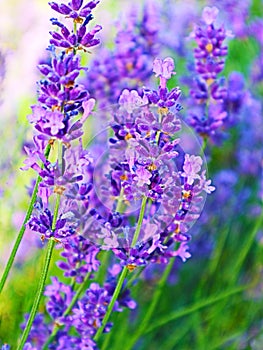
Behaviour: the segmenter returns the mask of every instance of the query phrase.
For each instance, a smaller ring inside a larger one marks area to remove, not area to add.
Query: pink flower
[[[196,156],[187,154],[185,155],[185,159],[183,167],[184,172],[182,175],[183,177],[187,177],[187,183],[191,185],[192,185],[195,179],[200,179],[200,175],[198,173],[201,169],[202,164],[202,160],[200,156]]]
[[[156,77],[161,77],[167,80],[171,78],[172,75],[176,74],[176,72],[174,72],[175,65],[174,64],[174,60],[170,57],[168,57],[163,60],[156,58],[153,63],[153,72],[156,73]]]

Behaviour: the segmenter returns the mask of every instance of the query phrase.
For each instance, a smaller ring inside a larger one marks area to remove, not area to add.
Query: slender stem
[[[104,317],[100,329],[99,327],[94,337],[94,340],[97,341],[102,333],[108,321],[112,311],[115,303],[119,295],[123,284],[128,272],[128,268],[125,266],[122,271],[121,275],[120,276],[114,292],[112,298],[110,302],[106,313]]]
[[[208,142],[208,137],[204,137],[203,140],[202,146],[200,152],[201,157],[204,153]]]
[[[38,287],[34,302],[31,311],[30,315],[23,333],[19,344],[17,350],[22,350],[24,346],[29,334],[34,320],[39,307],[40,302],[43,292],[48,271],[50,265],[51,259],[52,254],[55,243],[55,239],[50,239],[48,243],[47,251],[44,265]]]
[[[51,260],[53,249],[55,245],[55,241],[54,238],[50,238],[48,244],[46,256],[43,269],[41,275],[39,282],[38,288],[36,293],[33,305],[31,310],[30,315],[23,333],[18,347],[17,350],[22,350],[30,332],[32,325],[39,307],[40,301],[43,293],[48,272]],[[52,223],[52,230],[54,233],[58,216],[58,215],[60,200],[61,196],[57,194]]]
[[[7,278],[11,269],[17,252],[22,239],[25,231],[26,229],[26,224],[28,221],[32,213],[37,196],[38,188],[40,181],[41,183],[41,178],[42,177],[38,176],[37,181],[35,185],[31,200],[24,220],[19,232],[12,250],[6,266],[1,279],[0,284],[0,294],[5,284]]]
[[[110,254],[112,252],[108,251],[101,251],[100,254],[101,255],[100,260],[101,263],[97,273],[96,278],[97,283],[102,284],[105,280],[105,279],[107,272],[108,264],[109,266]]]
[[[120,193],[120,194],[117,201],[116,212],[122,213],[125,208],[125,206],[123,202],[123,199],[124,189],[122,186]]]
[[[61,197],[62,196],[57,194],[56,199],[56,201],[54,211],[52,225],[52,230],[54,233],[56,226],[56,224],[58,216],[59,206]]]
[[[26,229],[26,224],[31,216],[37,196],[38,190],[39,185],[42,179],[40,176],[38,176],[32,195],[25,217],[19,232],[12,250],[8,260],[4,271],[0,282],[0,293],[1,293],[3,289],[8,276],[13,264],[16,255]],[[48,158],[50,152],[51,146],[49,143],[45,151],[45,157]]]
[[[131,245],[133,246],[137,243],[139,236],[142,224],[145,211],[147,201],[147,197],[145,195],[142,200],[142,202],[139,217],[137,225],[133,239]]]
[[[72,299],[72,301],[64,312],[62,317],[65,317],[70,314],[71,311],[77,301],[83,292],[86,286],[86,284],[89,279],[91,275],[91,272],[89,272],[86,276],[82,283],[80,284],[78,289],[77,289],[76,293]],[[48,349],[48,345],[55,339],[57,333],[64,325],[58,326],[60,325],[55,324],[55,326],[49,338],[44,345],[42,349],[42,350],[46,350]]]
[[[156,288],[150,305],[135,335],[132,337],[130,342],[126,345],[125,350],[130,350],[140,337],[142,335],[143,335],[146,330],[154,312],[162,294],[163,288],[164,287],[172,269],[173,265],[174,265],[175,257],[172,257],[169,262],[169,263],[166,267],[162,276],[158,283]]]
[[[111,300],[106,313],[103,319],[101,326],[97,331],[97,332],[94,337],[94,340],[97,341],[102,333],[105,327],[112,312],[115,303],[119,295],[125,279],[127,275],[129,269],[125,266],[122,271],[117,284]],[[140,212],[137,225],[134,236],[132,241],[132,245],[133,247],[136,243],[138,239],[140,232],[142,224],[146,206],[147,198],[145,195],[142,200]]]

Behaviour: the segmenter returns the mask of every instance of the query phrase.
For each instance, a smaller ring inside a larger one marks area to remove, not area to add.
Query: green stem
[[[100,259],[101,265],[100,263],[100,268],[99,268],[97,273],[96,278],[97,283],[102,284],[104,283],[106,275],[107,275],[107,269],[109,264],[110,258],[110,251],[102,251],[101,250],[100,255],[102,255]]]
[[[117,284],[111,300],[106,313],[103,319],[101,327],[97,330],[97,332],[94,337],[94,340],[97,341],[102,333],[108,321],[113,309],[115,303],[121,291],[123,284],[128,272],[128,268],[125,266],[122,271]],[[133,247],[136,243],[138,239],[140,232],[142,224],[146,206],[147,201],[147,197],[145,195],[142,200],[138,221],[135,232],[132,242]]]
[[[103,319],[101,327],[98,329],[94,337],[94,340],[97,341],[102,333],[108,321],[113,309],[115,303],[119,295],[123,284],[128,272],[128,268],[125,266],[122,271],[121,275],[120,276],[114,292],[112,298],[110,302],[106,313]]]
[[[123,211],[124,209],[125,211],[125,206],[123,202],[123,199],[124,189],[122,186],[120,193],[120,194],[117,201],[116,212],[122,213]]]
[[[31,311],[30,315],[23,333],[19,344],[17,350],[22,350],[24,346],[29,334],[34,320],[39,307],[40,301],[44,290],[45,282],[47,277],[48,271],[50,265],[51,259],[52,254],[55,243],[55,239],[50,239],[48,243],[47,252],[44,265],[39,283],[38,288],[33,305]]]
[[[208,142],[208,137],[204,137],[203,140],[202,146],[200,152],[201,157],[204,153]]]
[[[110,302],[106,313],[103,319],[101,326],[97,331],[94,337],[94,340],[97,341],[101,335],[108,321],[113,309],[115,303],[120,293],[125,279],[128,273],[128,268],[125,266],[122,271],[117,284]],[[136,243],[138,239],[140,232],[146,207],[147,197],[144,196],[142,200],[140,212],[137,225],[134,236],[132,241],[132,245],[133,247]]]
[[[145,211],[147,201],[147,197],[145,195],[142,200],[140,212],[138,221],[134,236],[133,237],[132,243],[131,245],[132,247],[137,243],[139,236],[142,224]]]
[[[64,317],[68,316],[72,310],[72,309],[79,298],[85,289],[87,281],[88,281],[91,275],[91,272],[89,272],[86,276],[82,283],[80,285],[76,292],[76,293],[72,299],[71,303],[69,305],[65,311],[64,310],[63,317]],[[56,324],[49,338],[44,345],[42,349],[43,350],[47,350],[50,343],[52,343],[55,338],[57,333],[64,325],[60,325],[62,326]]]
[[[38,189],[40,183],[42,179],[40,176],[38,176],[29,205],[22,225],[19,232],[12,250],[7,263],[0,282],[0,293],[1,293],[3,289],[8,276],[13,264],[16,255],[26,229],[26,224],[30,218],[33,211],[35,202],[37,197]],[[45,151],[45,157],[48,158],[50,151],[51,147],[49,143]]]
[[[46,256],[43,269],[41,275],[37,291],[35,297],[33,305],[25,328],[21,338],[20,343],[17,349],[18,350],[22,350],[30,332],[32,325],[39,307],[40,301],[43,293],[48,272],[51,260],[53,249],[55,245],[55,240],[53,237],[49,239]],[[52,223],[52,230],[54,233],[58,216],[58,215],[60,200],[61,196],[57,194]]]
[[[52,225],[52,230],[54,233],[56,226],[56,224],[58,216],[59,208],[60,200],[61,196],[57,194],[56,198],[56,202],[55,205],[53,218]]]
[[[162,294],[163,288],[164,287],[172,269],[173,265],[174,265],[175,257],[174,257],[172,258],[171,258],[169,263],[166,267],[162,276],[158,283],[156,288],[150,305],[141,323],[140,322],[140,327],[134,336],[125,348],[126,350],[130,350],[137,341],[144,333],[147,328],[150,321],[158,303]]]

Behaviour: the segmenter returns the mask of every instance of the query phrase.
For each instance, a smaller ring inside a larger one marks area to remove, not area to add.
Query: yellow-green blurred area
[[[236,218],[234,206],[229,213],[229,222],[221,222],[220,216],[211,218],[211,222],[218,226],[219,230],[213,238],[214,242],[212,255],[200,260],[193,257],[178,269],[176,283],[170,283],[166,285],[145,337],[135,346],[133,350],[213,350],[263,350],[263,314],[263,245],[258,233],[263,233],[262,220],[250,216],[245,212]],[[35,66],[48,55],[45,50],[48,44],[51,25],[49,18],[55,16],[45,0],[0,0],[0,50],[5,56],[4,78],[0,82],[0,222],[0,273],[3,270],[18,231],[22,223],[29,201],[28,190],[36,176],[34,171],[21,171],[25,157],[23,146],[32,139],[33,131],[26,118],[31,112],[30,106],[36,102],[37,81],[41,78]],[[45,246],[37,236],[32,237],[26,234],[6,286],[0,298],[0,341],[10,343],[13,350],[20,333],[19,325],[23,322],[23,315],[30,310],[42,266]],[[132,296],[138,303],[138,310],[131,315],[128,311],[113,316],[114,327],[110,336],[106,350],[122,350],[129,344],[129,338],[138,328],[156,287],[157,278],[149,282],[142,279],[132,288]],[[102,0],[94,13],[93,23],[99,23],[104,27],[101,33],[102,45],[113,49],[117,22],[125,23],[125,17],[130,9],[142,8],[143,2],[126,0]],[[234,38],[229,41],[229,53],[223,75],[227,76],[234,70],[243,73],[246,79],[246,87],[250,88],[249,81],[251,65],[257,57],[261,49],[256,39],[248,35],[243,38]],[[233,128],[229,139],[221,146],[212,150],[209,156],[209,175],[212,179],[218,167],[222,168],[229,163],[233,164],[237,160],[228,157],[235,145],[237,132]],[[239,190],[248,185],[252,190],[248,201],[260,205],[259,201],[256,197],[256,184],[261,180],[250,177],[239,182]],[[175,80],[187,73],[186,59],[168,50],[164,52],[175,58],[177,74]],[[263,16],[263,2],[259,0],[251,1],[249,21]],[[208,5],[206,1],[189,1],[173,0],[171,4],[179,10],[183,3],[199,7],[200,15],[202,6]],[[56,275],[63,281],[64,277],[56,265],[59,255],[59,247],[52,259],[51,275]],[[261,79],[254,88],[258,99],[263,99],[263,84]],[[82,60],[88,66],[94,55],[99,54],[99,48]],[[182,93],[187,94],[189,89],[185,86]],[[159,0],[158,5],[162,6],[164,2]],[[45,309],[43,302],[40,311]],[[210,202],[217,206],[210,197]],[[192,46],[189,42],[189,53]]]

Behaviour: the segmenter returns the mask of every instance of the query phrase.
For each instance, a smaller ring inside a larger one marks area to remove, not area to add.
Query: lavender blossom
[[[97,248],[84,238],[80,236],[76,236],[66,243],[61,254],[62,257],[66,258],[66,262],[64,261],[59,261],[58,264],[59,268],[65,271],[65,277],[74,277],[77,283],[82,283],[84,278],[88,273],[97,271],[101,263],[97,260],[97,256],[99,249]]]
[[[73,139],[80,137],[83,133],[82,129],[82,122],[74,119],[82,107],[83,102],[85,104],[93,102],[89,97],[88,91],[82,86],[76,83],[75,80],[79,75],[82,68],[79,63],[79,57],[69,54],[62,53],[59,57],[53,57],[51,64],[43,64],[39,65],[39,69],[45,77],[39,84],[40,87],[38,100],[39,104],[32,107],[33,114],[29,116],[29,120],[35,127],[38,132],[45,135],[47,139],[51,137],[61,139],[65,142],[69,142]]]
[[[1,350],[10,350],[10,346],[7,344],[5,344],[1,346]]]
[[[44,208],[41,199],[35,205],[35,209],[33,214],[29,220],[27,224],[28,228],[35,232],[39,233],[41,240],[48,239],[52,237],[59,241],[62,241],[75,233],[76,227],[74,218],[72,223],[69,219],[67,215],[61,213],[57,221],[54,230],[53,227],[53,216],[51,212],[48,208]]]
[[[68,149],[72,140],[79,138],[83,135],[83,124],[89,115],[94,106],[95,100],[89,98],[89,93],[83,85],[77,83],[76,79],[84,68],[80,66],[80,57],[76,55],[74,50],[70,50],[62,51],[59,55],[55,51],[54,46],[50,46],[49,50],[51,54],[51,62],[40,64],[38,68],[45,77],[39,83],[39,89],[38,104],[32,107],[32,114],[28,118],[35,128],[37,133],[34,139],[35,149],[28,149],[26,150],[29,157],[26,161],[26,166],[24,169],[31,167],[37,171],[42,178],[50,178],[57,176],[58,166],[52,166],[45,158],[44,153],[48,144],[52,144],[57,140],[61,140]],[[72,1],[69,5],[50,3],[51,7],[57,11],[70,17],[75,21],[77,27],[80,22],[82,26],[79,28],[78,45],[91,46],[96,45],[93,37],[96,31],[92,34],[85,34],[87,21],[92,18],[91,11],[99,2],[91,2],[85,5],[81,2]],[[37,157],[45,166],[45,170],[41,169],[37,161]],[[60,28],[64,28],[60,22],[54,21]],[[84,109],[84,114],[81,118],[78,116]],[[66,38],[67,30],[65,26],[64,34]],[[52,186],[52,178],[47,181]],[[55,31],[53,35],[59,35]],[[51,39],[50,43],[54,44]]]
[[[215,141],[222,135],[222,128],[228,124],[231,125],[230,106],[230,100],[228,105],[227,99],[230,98],[232,83],[230,80],[229,91],[227,88],[224,79],[218,78],[218,74],[224,69],[225,60],[224,59],[228,52],[227,47],[223,43],[227,36],[229,35],[223,26],[216,28],[215,23],[219,10],[215,7],[204,7],[202,15],[203,25],[196,26],[193,36],[198,46],[194,51],[195,63],[195,70],[198,75],[194,79],[190,92],[193,101],[189,100],[189,107],[191,111],[187,119],[192,127],[204,138],[209,138]]]
[[[232,30],[236,37],[243,39],[247,37],[247,22],[249,15],[249,11],[251,4],[251,0],[245,0],[241,2],[236,0],[223,0],[219,2],[215,0],[211,0],[209,5],[214,5],[218,7],[223,17],[227,22],[227,26]]]
[[[52,318],[57,320],[58,322],[60,318],[63,323],[63,314],[69,305],[74,295],[74,293],[71,288],[71,287],[64,284],[58,281],[57,277],[52,277],[51,280],[52,280],[52,284],[47,286],[45,292],[44,291],[45,296],[49,297],[46,306],[47,311]]]
[[[33,350],[42,348],[45,343],[47,338],[51,335],[51,326],[47,324],[44,314],[38,313],[33,323],[33,325],[26,343],[24,349]],[[23,329],[25,328],[26,322],[21,325],[22,330]],[[29,315],[25,314],[25,321],[27,321]]]
[[[54,2],[49,3],[52,9],[65,16],[72,19],[76,26],[80,24],[79,28],[72,30],[62,23],[55,18],[51,19],[52,24],[58,26],[60,29],[61,34],[56,31],[50,33],[52,37],[50,44],[60,48],[64,48],[67,52],[79,50],[84,50],[85,52],[87,48],[95,46],[99,44],[100,40],[94,37],[102,28],[100,25],[97,25],[87,33],[87,24],[91,21],[93,17],[91,13],[96,6],[100,1],[91,1],[83,6],[83,1],[72,1],[67,4],[69,5],[62,4],[58,4]]]
[[[129,91],[125,89],[119,99],[120,109],[114,111],[113,119],[110,124],[115,136],[110,138],[107,162],[97,163],[96,168],[99,174],[105,173],[106,182],[94,184],[103,204],[107,207],[110,213],[121,208],[122,225],[114,225],[98,210],[92,214],[94,220],[87,224],[84,232],[94,232],[93,238],[105,249],[112,249],[122,265],[126,266],[132,270],[137,266],[160,261],[167,263],[172,256],[178,256],[184,261],[191,256],[188,250],[188,242],[190,238],[187,233],[192,222],[199,217],[204,193],[211,193],[215,189],[211,184],[211,180],[207,180],[202,165],[201,157],[184,153],[180,147],[179,132],[181,128],[180,121],[176,114],[180,108],[176,107],[173,112],[166,106],[160,105],[159,99],[153,100],[154,91],[146,89],[145,94],[149,100],[148,104],[142,104],[144,98],[134,91]],[[171,58],[154,60],[154,71],[161,81],[159,89],[156,93],[162,96],[163,89],[167,95],[174,93],[174,100],[170,105],[178,106],[179,88],[170,92],[166,86],[167,80],[173,75],[174,63]],[[151,200],[146,205],[146,212],[137,243],[132,243],[135,231],[129,224],[129,215],[139,215],[139,206],[142,198],[147,198]],[[179,247],[174,250],[178,241]],[[109,201],[109,192],[112,196]]]
[[[117,268],[115,264],[113,269],[109,270],[108,279],[102,288],[96,283],[91,283],[85,294],[76,303],[69,315],[64,315],[65,311],[71,302],[74,293],[71,287],[59,282],[57,278],[52,278],[52,284],[46,287],[45,294],[48,298],[46,307],[49,314],[56,324],[61,327],[56,336],[56,340],[50,344],[49,349],[64,349],[68,349],[72,348],[97,349],[96,344],[92,339],[97,330],[100,326],[116,286],[117,281],[117,277],[121,270]],[[121,293],[119,298],[114,307],[115,311],[119,312],[123,311],[122,307],[127,307],[133,310],[137,305],[131,298],[129,294],[129,289]],[[106,325],[104,332],[109,332],[111,327],[110,323]],[[74,336],[69,334],[69,330],[74,328],[75,332]],[[42,339],[50,334],[43,334]],[[44,323],[39,325],[44,328]],[[38,319],[43,322],[42,318]]]
[[[159,91],[144,89],[144,93],[148,98],[150,102],[157,105],[162,108],[169,108],[175,105],[180,96],[181,92],[180,88],[176,87],[169,91],[166,86],[167,82],[172,76],[172,75],[177,74],[173,71],[174,69],[174,62],[172,58],[168,57],[163,60],[156,58],[153,63],[153,71],[156,77],[160,77],[160,82]],[[178,103],[175,108],[179,111],[181,107]]]
[[[142,19],[138,19],[132,12],[125,18],[126,24],[124,27],[119,26],[115,41],[116,45],[115,50],[110,51],[105,49],[100,51],[100,57],[93,60],[91,64],[91,68],[87,77],[86,83],[91,94],[98,100],[101,107],[117,103],[119,97],[123,89],[137,89],[145,84],[151,75],[151,61],[159,51],[158,46],[158,24],[156,19],[158,16],[157,8],[152,3],[148,2],[143,9]]]

